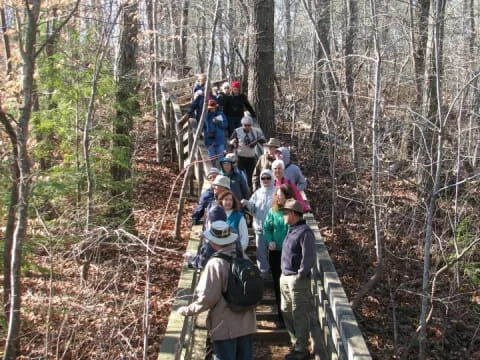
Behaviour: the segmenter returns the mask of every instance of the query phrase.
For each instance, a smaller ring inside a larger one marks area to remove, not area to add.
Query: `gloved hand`
[[[188,316],[188,308],[187,306],[183,306],[179,308],[176,311],[180,314],[184,316]]]
[[[221,122],[222,122],[223,119],[222,118],[220,115],[218,115],[214,117],[212,121],[213,121],[213,123],[217,124]]]
[[[244,207],[248,205],[248,200],[247,199],[243,199],[240,201],[242,206],[244,206]]]

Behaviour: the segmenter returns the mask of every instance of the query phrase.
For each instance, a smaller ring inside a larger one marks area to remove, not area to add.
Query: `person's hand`
[[[216,124],[220,123],[220,121],[221,123],[223,119],[222,118],[220,115],[218,115],[214,117],[212,121]]]
[[[190,252],[187,252],[183,254],[183,258],[186,260],[190,258],[192,255]]]
[[[176,310],[178,313],[184,316],[187,316],[188,314],[188,307],[186,306],[182,306]]]
[[[269,250],[270,250],[272,251],[276,249],[276,245],[275,242],[269,242],[268,246]]]
[[[243,199],[240,201],[242,206],[244,206],[244,207],[248,205],[248,200],[247,199]]]

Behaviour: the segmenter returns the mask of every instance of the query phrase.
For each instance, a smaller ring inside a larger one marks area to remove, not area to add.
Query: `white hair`
[[[280,159],[273,161],[271,167],[272,169],[280,167],[283,171],[285,169],[285,165],[283,160],[278,160]]]
[[[230,88],[230,86],[229,82],[224,82],[221,87],[222,91],[223,90],[226,88]]]

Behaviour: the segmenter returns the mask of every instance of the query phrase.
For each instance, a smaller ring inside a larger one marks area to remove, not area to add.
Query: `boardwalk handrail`
[[[304,218],[315,234],[317,259],[312,284],[318,315],[318,319],[322,332],[323,351],[321,359],[358,360],[371,360],[370,354],[352,309],[330,256],[321,235],[317,224],[312,213],[306,213]],[[192,300],[199,275],[198,271],[184,267],[181,273],[176,293],[164,338],[160,348],[158,360],[175,359],[190,359],[193,346],[192,336],[195,324],[195,317],[184,317],[175,311],[179,307],[189,304]],[[181,109],[176,101],[177,97],[169,93],[169,89],[180,90],[175,87],[184,84],[191,85],[193,78],[189,78],[184,81],[177,81],[172,85],[166,84],[162,89],[162,93],[169,107],[165,112],[173,115],[176,133],[175,139],[180,169],[186,166],[183,159],[188,158],[188,153],[191,149],[193,124],[188,121],[181,122]],[[186,249],[192,253],[196,253],[200,245],[199,233],[200,227],[195,226]],[[195,166],[195,176],[200,183],[199,190],[203,181],[203,166],[210,166],[206,163]],[[207,154],[204,146],[200,145],[197,154],[198,158],[206,158]]]

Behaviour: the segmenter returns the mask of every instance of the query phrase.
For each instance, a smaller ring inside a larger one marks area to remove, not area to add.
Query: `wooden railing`
[[[312,213],[308,213],[303,216],[314,233],[316,241],[317,258],[312,285],[321,332],[320,339],[314,340],[321,343],[319,356],[323,360],[329,359],[348,360],[371,360],[371,357],[349,302]],[[203,349],[203,344],[194,343],[195,317],[183,317],[175,311],[181,306],[189,304],[193,299],[194,292],[200,272],[184,267],[181,274],[166,332],[160,348],[158,360],[175,359],[197,359],[192,353],[195,348]],[[164,106],[164,124],[169,123],[170,128],[175,130],[170,137],[174,142],[180,168],[187,166],[186,161],[193,142],[193,131],[195,124],[191,121],[182,121],[182,107],[189,105],[185,103],[180,104],[176,101],[186,99],[184,94],[186,86],[192,88],[195,77],[163,84],[162,91]],[[200,246],[200,227],[194,225],[187,249],[190,253],[196,253]],[[203,175],[207,172],[211,162],[207,161],[195,166],[195,177],[199,183],[198,190],[202,189]],[[201,145],[196,156],[198,160],[208,157],[205,147]]]

